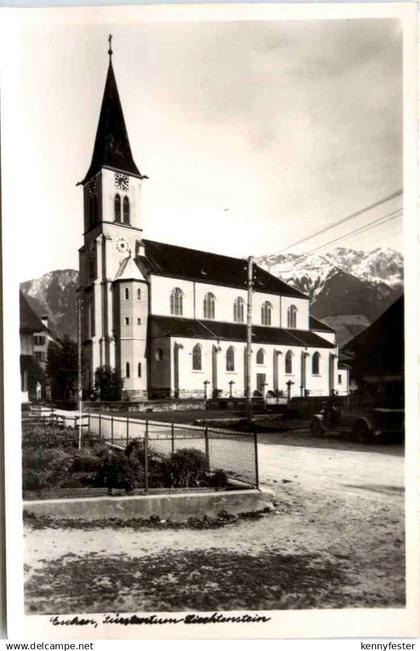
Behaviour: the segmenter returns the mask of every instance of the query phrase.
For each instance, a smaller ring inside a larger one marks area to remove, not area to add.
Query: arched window
[[[235,369],[235,351],[233,346],[231,346],[227,349],[226,356],[226,371],[234,371]]]
[[[141,376],[142,369],[141,368],[141,363],[139,362],[137,366],[137,371],[139,379]]]
[[[244,322],[244,302],[243,298],[239,297],[235,300],[233,308],[233,318],[235,322],[242,323]]]
[[[139,287],[137,290],[137,300],[141,300],[141,290]]]
[[[177,287],[172,290],[170,297],[170,314],[175,315],[182,316],[183,312],[183,293],[181,289]]]
[[[256,359],[256,363],[259,364],[264,364],[265,355],[264,350],[265,349],[260,348],[257,352]]]
[[[317,352],[315,352],[312,357],[312,374],[317,375],[319,375],[320,358],[320,354]]]
[[[293,366],[293,355],[291,351],[290,350],[286,353],[285,360],[285,373],[288,374],[292,374]]]
[[[297,309],[295,305],[291,305],[288,309],[287,316],[287,327],[290,328],[296,328],[297,318]]]
[[[117,222],[121,222],[121,198],[119,194],[116,194],[114,200],[114,220]]]
[[[205,319],[215,319],[215,297],[213,293],[209,292],[205,296],[203,302],[203,314]]]
[[[126,225],[130,223],[130,211],[129,198],[126,196],[124,196],[123,203],[123,221]]]
[[[125,300],[128,300],[129,298],[129,289],[127,288],[125,288]]]
[[[202,350],[200,344],[196,344],[193,348],[192,355],[192,369],[195,370],[202,370]]]
[[[130,365],[128,361],[126,364],[126,378],[130,378]]]
[[[269,301],[265,301],[262,306],[261,309],[261,321],[262,325],[270,326],[271,324],[272,305]]]

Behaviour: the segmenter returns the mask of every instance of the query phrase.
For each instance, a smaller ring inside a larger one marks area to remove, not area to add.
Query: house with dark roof
[[[37,384],[39,392],[45,396],[45,392],[46,388],[44,380],[44,373],[47,361],[47,349],[50,341],[54,341],[61,346],[61,341],[48,326],[48,321],[47,317],[43,317],[39,318],[30,305],[22,292],[19,293],[20,305],[20,360],[21,382],[21,398],[22,402],[37,398]]]
[[[396,407],[404,406],[404,296],[401,296],[373,323],[345,345],[342,350],[343,356],[351,370],[350,375],[360,389],[371,394],[378,404]]]
[[[241,259],[144,239],[142,231],[141,198],[143,182],[147,179],[134,162],[116,82],[110,49],[107,76],[91,163],[80,184],[83,188],[84,216],[83,246],[79,250],[82,309],[83,384],[86,392],[93,390],[96,368],[106,365],[116,369],[123,380],[125,397],[132,399],[168,396],[183,397],[210,395],[243,396],[245,390],[248,293],[248,260]],[[337,347],[334,330],[310,315],[309,297],[254,264],[252,282],[252,323],[251,390],[264,394],[269,391],[293,395],[328,395],[337,389]],[[339,392],[347,392],[347,383],[343,382]]]

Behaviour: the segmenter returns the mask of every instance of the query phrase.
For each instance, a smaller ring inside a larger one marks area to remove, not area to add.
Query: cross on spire
[[[109,61],[111,64],[112,60],[112,56],[113,52],[112,47],[112,34],[109,34],[108,38],[109,46],[108,53],[109,57]]]

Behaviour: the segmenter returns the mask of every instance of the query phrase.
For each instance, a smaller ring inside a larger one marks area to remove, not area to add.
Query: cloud
[[[47,229],[54,240],[64,243],[55,249],[48,244],[35,261],[30,254],[21,256],[33,265],[77,266],[77,250],[82,238],[81,191],[74,186],[87,170],[91,156],[107,66],[107,34],[114,32],[114,65],[134,157],[140,169],[151,177],[146,184],[143,217],[145,236],[237,255],[272,252],[297,239],[310,229],[329,223],[402,187],[402,38],[400,22],[391,19],[337,20],[117,24],[84,24],[48,30],[30,27],[24,34],[27,46],[19,59],[21,106],[32,108],[23,112],[18,126],[20,155],[34,171],[16,201],[17,213],[37,216],[31,221],[28,216],[28,242]],[[39,271],[25,272],[32,277]]]

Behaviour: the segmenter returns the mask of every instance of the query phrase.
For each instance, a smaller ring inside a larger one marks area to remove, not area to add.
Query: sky
[[[26,47],[18,49],[15,64],[13,163],[20,173],[6,175],[5,191],[13,195],[13,213],[24,230],[19,280],[31,279],[54,269],[78,268],[78,249],[82,243],[82,189],[76,186],[89,168],[108,64],[108,33],[113,32],[113,63],[134,159],[141,172],[150,178],[144,182],[142,215],[144,237],[233,256],[263,255],[285,250],[292,252],[309,251],[342,236],[352,236],[331,244],[367,250],[380,245],[402,250],[401,219],[395,211],[403,205],[400,197],[298,246],[288,248],[292,243],[402,188],[402,35],[398,19],[354,19],[350,20],[295,20],[228,22],[129,23],[22,24],[19,35]],[[361,228],[386,215],[392,215],[383,225],[361,233]]]

